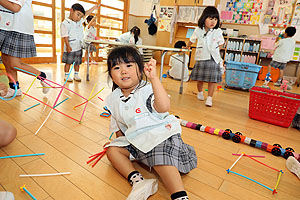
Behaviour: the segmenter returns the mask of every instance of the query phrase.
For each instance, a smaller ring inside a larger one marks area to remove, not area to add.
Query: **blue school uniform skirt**
[[[0,51],[3,53],[14,57],[23,58],[35,57],[36,55],[36,46],[35,44],[33,35],[26,34],[13,31],[8,31],[0,29]]]
[[[191,73],[190,79],[193,80],[207,82],[211,82],[215,83],[222,82],[222,75],[220,65],[215,62],[213,58],[209,59],[211,60],[204,60],[196,61],[196,62],[193,69]]]
[[[65,63],[69,64],[73,64],[74,61],[75,63],[75,65],[79,65],[82,64],[82,49],[79,50],[74,52],[69,52],[71,53],[65,52],[63,53],[62,62]]]
[[[193,147],[183,142],[180,133],[173,135],[163,142],[158,145],[150,151],[146,153],[142,152],[132,145],[129,145],[125,147],[131,154],[136,160],[150,167],[158,165],[166,165],[175,166],[179,172],[183,173],[187,173],[193,169],[197,167],[197,157],[195,151]]]

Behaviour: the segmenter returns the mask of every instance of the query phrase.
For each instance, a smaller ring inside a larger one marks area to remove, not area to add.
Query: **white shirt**
[[[181,80],[182,69],[183,59],[183,55],[176,54],[171,56],[170,57],[169,66],[172,68],[169,70],[169,74],[172,78]],[[183,81],[188,81],[189,77],[188,64],[189,60],[189,56],[185,54],[184,53],[185,57],[184,74],[184,75]]]
[[[84,35],[84,39],[87,40],[95,40],[96,38],[96,29],[92,26],[89,27],[91,28],[86,27]]]
[[[292,58],[295,48],[295,39],[291,38],[286,38],[279,40],[277,48],[276,48],[273,56],[273,60],[282,63],[286,63]]]
[[[19,12],[12,14],[14,13],[10,11],[1,6],[0,7],[0,16],[1,14],[0,29],[1,29],[9,31],[15,31],[21,33],[32,35],[34,34],[34,22],[32,10],[31,6],[32,2],[32,0],[7,0],[13,3],[15,3],[21,6],[21,8]]]
[[[108,146],[126,146],[131,144],[143,152],[146,153],[168,138],[175,134],[181,133],[181,127],[179,122],[173,115],[169,115],[169,113],[159,113],[155,110],[153,105],[154,101],[152,86],[151,84],[147,84],[147,85],[132,92],[127,98],[123,96],[121,89],[117,88],[105,100],[107,106],[111,113],[110,131],[113,132],[120,130],[126,135],[113,140]],[[170,129],[166,127],[166,125],[170,125]]]
[[[119,39],[121,43],[129,43],[129,41],[132,36],[133,35],[129,32],[131,31],[124,33],[121,35],[120,36],[118,39]]]
[[[198,26],[193,33],[190,39],[190,40],[193,44],[197,39],[197,47],[195,56],[195,60],[210,60],[212,56],[214,60],[217,64],[218,63],[222,61],[222,59],[220,55],[219,45],[225,44],[224,43],[224,39],[222,35],[222,31],[220,28],[216,29],[210,29],[207,33],[204,29],[200,29]]]
[[[134,36],[131,36],[130,40],[129,38],[129,43],[131,44],[142,45],[142,40],[139,36],[138,39],[138,40],[135,44],[135,41]],[[140,54],[144,55],[143,54],[143,50],[144,49],[140,48],[139,49]]]
[[[84,30],[83,25],[84,19],[79,20],[81,21],[76,22],[68,18],[61,23],[61,37],[69,37],[69,44],[72,49],[72,53],[73,52],[80,50],[81,50],[83,42],[84,36]],[[66,43],[64,46],[64,52],[66,52]]]

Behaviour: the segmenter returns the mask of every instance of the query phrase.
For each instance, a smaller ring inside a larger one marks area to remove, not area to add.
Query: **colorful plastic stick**
[[[265,158],[265,156],[251,155],[246,155],[249,157],[256,157]],[[242,154],[233,154],[231,155],[239,156]]]
[[[36,154],[30,154],[20,155],[8,156],[0,157],[0,159],[12,158],[23,157],[34,156],[45,155],[45,153],[38,153]]]
[[[4,73],[6,75],[13,81],[14,85],[15,91],[13,96],[9,98],[5,98],[0,96],[0,99],[7,101],[14,99],[16,97],[17,91],[18,90],[16,82],[12,76],[10,74]]]
[[[92,97],[88,99],[84,102],[78,105],[73,107],[73,109],[74,109],[86,103],[92,99],[104,89],[104,87]]]
[[[24,184],[21,188],[20,186],[21,191],[25,191],[32,199],[37,200],[27,189]]]
[[[39,103],[36,104],[24,110],[24,112],[30,109],[39,105],[41,104]],[[25,96],[25,95],[24,94],[24,96]]]
[[[109,139],[110,141],[114,133],[113,131],[109,137]]]
[[[63,88],[61,87],[36,87],[39,88]]]
[[[64,102],[69,99],[69,97],[65,99],[59,103],[55,106],[54,107],[54,108],[58,106]]]
[[[37,75],[34,80],[32,82],[28,89],[27,89],[25,93],[29,93],[28,92],[32,86],[35,81],[37,80]],[[22,100],[24,99],[25,95],[23,95]]]
[[[56,173],[42,174],[33,174],[19,175],[19,177],[33,177],[48,176],[52,176],[63,175],[67,175],[72,173],[70,172],[63,172],[61,173]]]
[[[232,165],[228,170],[229,171],[230,171],[237,162],[241,159],[244,154],[245,156],[245,153],[243,151],[242,153],[238,158]],[[228,173],[229,173],[230,172],[228,172]]]
[[[82,113],[80,120],[80,123],[82,121],[83,115],[87,107],[88,103],[89,102],[87,102]],[[95,84],[90,94],[88,99],[91,99],[90,98],[97,84],[95,82]],[[90,100],[88,100],[88,101],[89,101]]]
[[[93,165],[91,166],[94,167],[96,165],[105,154],[107,150],[107,148],[105,148],[102,152],[95,154],[89,157],[89,158],[94,157],[88,161],[87,160],[87,164],[88,164],[94,160],[97,159]]]
[[[57,98],[56,99],[54,103],[53,108],[55,106],[63,90],[64,89],[68,79],[72,71],[75,64],[75,61],[72,66],[66,79],[63,85],[63,87],[60,91]]]
[[[67,117],[69,117],[69,118],[74,120],[78,122],[80,121],[70,116],[65,114],[66,113],[63,113],[60,111],[47,104],[40,100],[28,94],[24,93],[22,93],[34,99],[47,106],[60,113],[61,114],[62,114]]]
[[[49,113],[45,120],[44,121],[35,133],[36,136],[39,131],[43,126],[46,122],[52,113],[54,109],[52,109]]]
[[[269,187],[264,185],[265,184],[259,183],[259,182],[252,179],[248,177],[241,174],[235,172],[228,169],[226,171],[229,173],[233,173],[240,176],[252,181],[270,190],[273,192],[273,191],[274,190]]]
[[[278,172],[280,172],[280,170],[278,170],[266,164],[262,163],[262,162],[257,160],[253,158],[248,156],[248,155],[245,154],[245,156],[246,156],[255,161],[265,166],[274,170]]]
[[[275,187],[273,191],[273,194],[277,193],[276,190],[279,184],[280,179],[282,174],[284,173],[282,172],[284,171],[280,170],[277,181]]]
[[[99,91],[95,94],[95,95],[88,99],[89,101],[98,95],[104,88],[104,87]]]
[[[77,95],[87,101],[88,101],[88,99],[82,96],[66,87],[65,88],[66,80],[64,84],[65,85],[61,85],[45,78],[43,78],[43,79],[47,85],[51,86],[53,89],[53,87],[46,82],[47,81],[56,85],[60,86],[61,90],[58,96],[55,101],[54,105],[52,106],[48,105],[49,100],[45,105],[45,103],[37,99],[26,93],[22,93],[42,103],[46,106],[47,106],[64,115],[78,122],[81,122],[78,120],[74,119],[74,118],[67,115],[55,109],[54,106],[56,106],[56,104],[61,94],[63,89],[65,89]],[[35,76],[39,77],[41,76],[37,76],[37,75],[22,69],[15,67],[15,69],[16,69]],[[13,96],[13,98],[5,99],[6,100],[10,100],[14,98]],[[72,68],[74,67],[74,63],[73,62]],[[99,107],[97,106],[91,102],[94,106]],[[16,88],[15,95],[16,95],[17,90]],[[96,95],[100,92],[102,91],[101,89]],[[90,101],[93,97],[89,99]],[[45,109],[47,107],[44,107],[44,111]],[[0,97],[1,100],[3,98],[1,97]],[[81,118],[82,120],[82,115]],[[67,94],[66,96],[68,96]],[[17,89],[17,86],[16,87]]]
[[[98,97],[101,101],[105,101],[99,97]]]

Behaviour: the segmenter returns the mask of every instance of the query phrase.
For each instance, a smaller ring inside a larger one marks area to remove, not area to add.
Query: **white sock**
[[[132,172],[128,175],[128,181],[129,181],[131,185],[133,185],[145,179],[143,177],[138,171],[134,171]]]

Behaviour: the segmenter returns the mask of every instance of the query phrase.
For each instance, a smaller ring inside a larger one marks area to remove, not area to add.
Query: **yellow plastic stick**
[[[281,171],[283,170],[280,170],[277,182],[275,186],[274,190],[276,190],[279,184],[280,179],[283,172]]]
[[[31,84],[25,93],[28,93],[29,89],[30,89],[37,78],[37,75],[34,80],[33,80]],[[25,95],[23,95],[22,100],[24,99]]]

